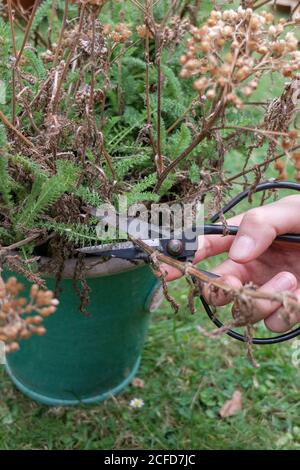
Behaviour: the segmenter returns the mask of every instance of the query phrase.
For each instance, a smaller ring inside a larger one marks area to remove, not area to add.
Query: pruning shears
[[[285,182],[269,181],[257,185],[254,190],[247,189],[236,196],[211,218],[211,223],[198,228],[194,227],[190,230],[183,231],[178,237],[178,232],[168,233],[165,237],[163,228],[159,227],[154,227],[154,231],[157,236],[150,238],[140,238],[144,244],[169,257],[182,261],[192,261],[198,248],[197,241],[199,233],[206,235],[236,235],[238,231],[238,226],[216,224],[220,217],[236,206],[251,194],[263,191],[270,190],[286,189],[300,192],[300,184],[292,182]],[[96,246],[80,248],[78,251],[87,255],[118,258],[125,259],[131,261],[137,260],[150,261],[150,256],[132,240],[119,243],[105,244]],[[120,216],[113,220],[106,216],[99,217],[100,221],[109,226],[114,226],[117,224],[122,227],[129,237],[136,238],[136,219]],[[287,333],[268,338],[253,338],[251,343],[260,345],[280,343],[294,338],[300,334],[300,327]],[[209,317],[216,326],[220,328],[223,326],[222,322],[218,319],[203,296],[199,296],[205,310]],[[288,234],[277,236],[276,241],[295,243],[300,243],[300,234]],[[225,332],[231,337],[237,340],[245,342],[250,341],[247,337],[231,329]],[[149,224],[146,222],[139,221],[140,228],[142,233],[149,233]],[[199,271],[212,279],[219,278],[216,274],[197,268]],[[88,211],[93,215],[97,217],[97,209],[92,208]],[[153,226],[151,226],[151,234],[153,234]]]

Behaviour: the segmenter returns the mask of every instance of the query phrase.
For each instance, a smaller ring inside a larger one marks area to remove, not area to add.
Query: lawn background
[[[85,406],[65,408],[50,408],[38,405],[26,398],[14,388],[5,373],[4,367],[0,365],[0,449],[300,449],[300,414],[299,395],[300,381],[299,366],[292,365],[292,355],[298,353],[300,363],[300,345],[295,341],[275,346],[255,347],[255,356],[260,364],[260,369],[254,369],[247,359],[245,346],[225,336],[212,340],[201,335],[196,328],[198,324],[212,329],[198,303],[197,313],[192,317],[187,308],[187,288],[184,279],[173,283],[169,290],[181,305],[180,312],[175,316],[166,300],[157,312],[153,314],[138,376],[144,383],[144,388],[139,388],[132,385],[120,395],[96,406]],[[237,388],[243,394],[243,410],[235,416],[222,420],[219,415],[219,409]],[[277,76],[268,76],[254,99],[269,100],[282,89],[282,83]],[[226,166],[229,175],[238,172],[243,156],[235,152],[228,156]],[[135,410],[129,407],[130,400],[135,397],[142,398],[145,404],[141,409]],[[222,256],[201,264],[204,269],[209,269],[221,261]],[[265,148],[256,151],[250,165],[260,162]],[[289,176],[293,178],[293,169],[289,164]],[[276,176],[272,169],[267,176]],[[235,193],[242,188],[237,185]]]

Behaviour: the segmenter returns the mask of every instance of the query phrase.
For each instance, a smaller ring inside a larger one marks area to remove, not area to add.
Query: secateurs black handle
[[[204,235],[218,234],[223,235],[230,235],[234,236],[237,235],[239,228],[238,226],[229,225],[225,227],[225,225],[221,224],[205,224],[204,227]],[[295,243],[300,243],[300,234],[296,234],[288,233],[286,234],[277,236],[275,240],[277,241],[281,241]]]
[[[220,219],[220,216],[226,213],[240,203],[240,202],[248,197],[250,193],[252,194],[268,190],[273,190],[286,189],[300,192],[300,184],[293,182],[283,182],[274,181],[270,182],[265,182],[257,185],[254,189],[248,189],[242,192],[230,201],[210,219],[214,231],[217,226],[213,224]],[[287,333],[268,338],[252,338],[251,342],[254,344],[261,345],[281,343],[292,339],[300,335],[300,327],[299,327]],[[218,319],[203,296],[199,297],[206,312],[213,323],[219,328],[224,326],[222,322]],[[277,240],[292,242],[299,242],[300,236],[296,234],[287,234],[277,237]],[[229,329],[226,333],[231,337],[239,341],[248,342],[249,340],[247,337],[233,330]],[[232,227],[233,231],[231,234],[229,225],[229,234],[234,235],[238,232],[233,233],[235,231],[236,227]],[[224,234],[224,226],[220,225],[221,231],[220,233]],[[210,233],[216,233],[215,231]]]

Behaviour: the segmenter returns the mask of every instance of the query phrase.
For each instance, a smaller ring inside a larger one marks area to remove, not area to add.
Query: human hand
[[[300,303],[300,244],[274,241],[277,236],[287,233],[300,233],[300,195],[286,197],[274,203],[252,209],[245,213],[228,220],[229,225],[239,225],[239,230],[236,236],[205,235],[199,244],[200,248],[195,255],[194,263],[228,251],[228,259],[216,267],[213,272],[221,276],[223,282],[235,288],[240,288],[244,283],[253,282],[259,290],[271,294],[276,294],[284,292],[292,292]],[[265,300],[256,300],[253,315],[253,323],[263,319],[268,329],[275,332],[282,332],[289,329],[286,321],[279,312],[280,305],[277,301]],[[212,295],[206,285],[204,294],[209,302],[219,306],[227,304],[230,300],[222,293]],[[181,276],[179,271],[165,264],[162,269],[167,272],[166,280],[171,281]],[[300,322],[300,317],[294,312],[290,318],[291,325]]]

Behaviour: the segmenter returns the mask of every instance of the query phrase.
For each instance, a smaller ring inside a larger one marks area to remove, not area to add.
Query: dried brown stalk
[[[169,257],[161,253],[150,247],[141,240],[131,238],[134,243],[138,246],[146,253],[153,257],[155,256],[156,261],[170,266],[182,272],[183,276],[189,276],[207,284],[214,289],[220,290],[231,298],[240,299],[241,297],[252,300],[261,299],[273,301],[282,304],[284,303],[285,307],[293,309],[300,314],[300,305],[297,299],[290,295],[287,298],[286,294],[271,294],[264,292],[255,290],[251,288],[245,287],[237,289],[230,286],[219,280],[212,279],[210,276],[200,271],[190,263],[183,262]],[[237,318],[234,324],[238,323],[241,327],[241,318]]]
[[[29,36],[33,20],[35,16],[36,12],[41,0],[35,0],[31,14],[27,24],[26,28],[21,47],[18,53],[15,65],[15,67],[17,67],[20,61],[26,44]]]
[[[12,251],[16,250],[21,247],[26,245],[29,244],[37,239],[41,236],[41,233],[37,233],[35,234],[30,236],[20,241],[14,243],[9,246],[3,247],[0,248],[0,256],[10,251]]]
[[[167,166],[160,176],[154,189],[154,192],[158,192],[162,185],[165,180],[171,171],[177,167],[181,161],[185,158],[208,136],[213,125],[222,112],[224,108],[224,94],[217,100],[217,103],[215,107],[208,118],[203,125],[201,132],[197,135],[188,147],[174,160]]]
[[[17,59],[17,52],[15,36],[14,29],[14,22],[12,10],[12,0],[8,0],[7,6],[8,8],[8,12],[10,25],[11,35],[12,44],[13,52],[15,60]],[[12,117],[13,115],[12,122],[14,126],[16,123],[16,76],[15,65],[12,70],[12,78],[13,92],[12,113]]]
[[[53,63],[53,67],[56,67],[61,50],[63,38],[67,22],[68,13],[69,7],[69,0],[65,0],[64,14],[63,15],[62,25],[60,29],[60,32],[58,42],[56,48],[55,56],[54,59]]]
[[[7,118],[0,109],[0,119],[7,128],[14,133],[19,140],[27,147],[34,149],[35,149],[35,147],[33,143],[16,128]]]

